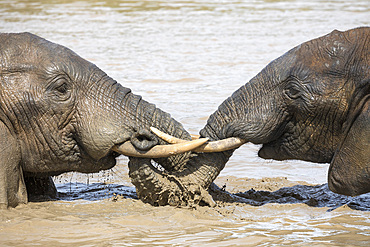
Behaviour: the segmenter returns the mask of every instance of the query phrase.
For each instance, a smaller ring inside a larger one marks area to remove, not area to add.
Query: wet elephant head
[[[330,189],[337,193],[349,195],[356,195],[370,191],[370,117],[369,113],[370,95],[370,70],[369,63],[370,59],[369,50],[370,28],[360,28],[343,32],[335,31],[325,36],[303,43],[272,62],[250,81],[239,89],[220,106],[218,110],[209,118],[207,126],[201,131],[202,135],[217,138],[238,137],[245,141],[263,145],[258,155],[263,158],[280,160],[295,159],[321,163],[331,163],[328,180]]]
[[[31,191],[33,186],[54,186],[49,176],[56,175],[70,171],[89,173],[111,168],[117,163],[115,159],[120,153],[138,157],[160,157],[155,160],[165,168],[171,163],[169,170],[180,168],[191,155],[188,153],[168,158],[160,158],[169,156],[150,152],[164,142],[150,132],[149,127],[153,126],[172,133],[176,136],[190,140],[190,136],[181,125],[164,112],[144,100],[116,82],[96,66],[80,57],[69,49],[28,33],[19,34],[0,34],[0,146],[1,150],[0,183],[0,204],[7,206],[15,206],[19,203],[27,201],[27,190]],[[178,147],[173,151],[169,150],[171,155],[179,151]],[[27,184],[30,178],[35,182]]]
[[[280,160],[295,159],[321,163],[331,163],[328,180],[330,189],[338,193],[348,195],[357,195],[370,191],[370,87],[369,50],[370,28],[366,27],[342,32],[336,31],[324,36],[299,45],[273,61],[251,80],[235,92],[219,106],[218,110],[210,116],[206,126],[200,132],[201,136],[216,140],[231,138],[237,139],[240,145],[247,142],[263,145],[258,155],[263,158]],[[214,153],[200,153],[186,164],[187,170],[175,175],[180,182],[191,176],[201,186],[206,189],[223,168],[233,150]],[[151,178],[159,181],[157,173],[152,173]]]

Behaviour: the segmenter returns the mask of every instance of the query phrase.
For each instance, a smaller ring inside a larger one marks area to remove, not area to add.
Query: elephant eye
[[[295,76],[290,76],[286,79],[285,83],[286,87],[285,85],[284,91],[285,95],[291,99],[297,99],[302,96],[303,91],[302,85],[299,79]]]
[[[300,97],[301,93],[301,89],[300,91],[296,86],[292,85],[288,87],[287,87],[284,91],[287,96],[292,99],[296,99]]]
[[[55,79],[52,84],[51,83],[50,89],[54,98],[57,100],[61,101],[65,101],[69,99],[71,95],[71,92],[68,80],[63,77],[58,77],[60,78],[55,78]]]
[[[55,88],[55,90],[59,92],[60,94],[64,94],[67,93],[68,89],[67,84],[68,83],[64,82],[63,83]]]

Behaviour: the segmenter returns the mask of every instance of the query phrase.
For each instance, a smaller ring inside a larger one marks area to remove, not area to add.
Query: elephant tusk
[[[202,145],[208,141],[208,138],[201,138],[201,139],[190,141],[182,142],[177,144],[165,145],[159,145],[155,146],[149,150],[145,151],[138,150],[134,147],[130,141],[126,141],[126,142],[120,145],[116,145],[112,147],[112,150],[120,154],[133,157],[146,158],[162,158],[184,153],[192,150]]]
[[[160,138],[167,142],[171,144],[176,144],[181,143],[189,141],[187,140],[181,139],[170,135],[165,133],[154,127],[150,127],[150,130],[156,135]]]
[[[156,135],[165,141],[169,143],[174,144],[180,143],[188,141],[189,140],[180,139],[165,133],[154,127],[150,127],[150,130]],[[200,138],[200,135],[190,134],[192,140],[196,140]]]
[[[192,150],[194,152],[220,152],[229,150],[237,148],[246,143],[246,141],[240,138],[236,137],[232,137],[221,140],[209,142],[197,148]]]
[[[200,137],[200,135],[190,134],[190,135],[193,141],[194,140],[201,138]]]
[[[237,148],[246,143],[246,141],[240,138],[236,137],[232,137],[221,140],[209,142],[204,144],[199,147],[192,150],[194,152],[219,152],[226,151],[228,150]],[[163,132],[159,130],[154,127],[150,127],[151,131],[159,137],[169,143],[175,144],[179,143],[183,143],[187,141],[185,140],[174,137]]]

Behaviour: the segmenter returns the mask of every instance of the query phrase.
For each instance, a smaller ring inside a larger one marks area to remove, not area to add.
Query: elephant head
[[[45,181],[44,186],[55,186],[48,177],[70,171],[90,173],[113,167],[119,154],[123,154],[138,157],[153,157],[160,164],[168,169],[178,169],[190,158],[190,153],[164,158],[170,155],[186,151],[177,146],[166,154],[153,150],[165,142],[150,133],[149,127],[153,126],[170,132],[178,137],[191,140],[190,136],[181,125],[167,114],[144,100],[116,82],[96,66],[80,57],[69,49],[28,33],[0,34],[0,156],[2,160],[0,168],[0,205],[15,206],[19,203],[27,203],[27,193],[40,181]],[[196,145],[197,147],[207,140],[203,140]],[[31,177],[32,183],[27,184]]]
[[[279,160],[296,159],[320,163],[331,163],[328,176],[329,188],[334,192],[352,196],[365,193],[370,191],[370,117],[368,108],[370,103],[370,89],[369,48],[370,28],[364,27],[343,32],[335,31],[325,36],[303,43],[272,62],[248,83],[243,86],[227,99],[209,119],[207,126],[202,131],[202,136],[214,132],[219,138],[238,137],[246,142],[250,142],[263,145],[258,154],[261,158]]]
[[[233,138],[241,144],[248,142],[263,145],[258,154],[262,158],[279,160],[296,159],[320,163],[331,163],[328,176],[329,188],[336,193],[355,196],[370,191],[370,70],[369,66],[370,56],[369,50],[370,28],[364,27],[343,32],[335,31],[325,36],[303,43],[270,63],[259,73],[247,83],[236,91],[219,106],[218,110],[210,116],[206,125],[200,132],[201,136],[214,140]],[[188,161],[183,172],[172,173],[181,184],[190,177],[205,190],[223,168],[234,149],[235,145],[227,152],[205,153],[206,149],[198,149],[199,154]],[[149,177],[160,187],[167,186],[158,172],[151,172]],[[145,176],[137,177],[136,181],[146,181]],[[137,182],[138,186],[145,183]]]

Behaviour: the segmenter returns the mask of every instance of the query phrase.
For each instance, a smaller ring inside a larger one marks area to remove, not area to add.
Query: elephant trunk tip
[[[176,176],[167,174],[155,168],[152,164],[150,159],[130,158],[129,165],[129,175],[133,184],[135,185],[138,196],[143,202],[148,203],[154,206],[160,206],[169,205],[177,207],[195,207],[198,205],[205,205],[215,207],[216,204],[206,189],[205,189],[194,181],[190,181],[190,177],[186,179],[180,179]]]

